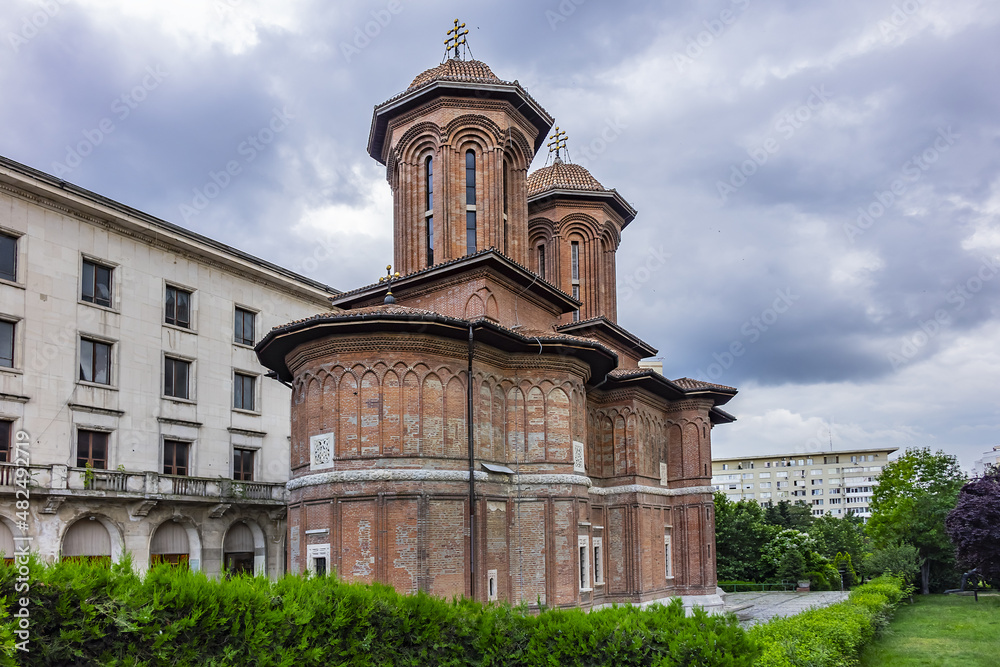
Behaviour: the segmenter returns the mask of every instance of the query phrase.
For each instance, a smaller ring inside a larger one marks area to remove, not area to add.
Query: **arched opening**
[[[61,553],[62,560],[78,560],[111,562],[113,555],[111,534],[103,522],[93,515],[80,520],[71,525],[64,535]]]
[[[0,553],[4,563],[9,564],[13,563],[15,554],[15,546],[13,533],[6,523],[6,520],[0,520]]]
[[[227,532],[223,545],[223,560],[225,571],[229,574],[261,575],[266,573],[266,559],[264,537],[263,531],[255,523],[248,521],[241,521],[233,524]]]
[[[502,194],[503,200],[502,204],[503,210],[503,237],[502,241],[503,245],[503,254],[508,255],[508,234],[509,192],[509,178],[510,164],[508,160],[503,160],[502,185]]]
[[[187,567],[190,565],[190,544],[185,526],[177,521],[167,521],[159,526],[154,533],[150,545],[150,565],[165,563]]]

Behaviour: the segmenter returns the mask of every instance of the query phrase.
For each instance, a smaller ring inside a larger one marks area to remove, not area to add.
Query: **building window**
[[[579,242],[573,241],[571,244],[571,270],[572,296],[579,301],[580,298],[580,291],[579,246]],[[580,310],[575,310],[573,316],[573,321],[580,321]]]
[[[475,161],[476,157],[474,151],[468,150],[466,154],[466,222],[467,254],[471,254],[475,253],[477,248],[476,235],[476,228],[477,224],[476,213],[476,170]]]
[[[14,345],[15,323],[8,321],[0,320],[0,367],[14,368]]]
[[[97,469],[107,469],[108,433],[79,429],[78,433],[77,462],[77,467],[91,467]]]
[[[503,253],[506,255],[508,251],[508,222],[509,200],[509,192],[508,175],[510,168],[508,160],[504,160],[503,165],[502,181],[503,211]]]
[[[255,409],[254,391],[255,387],[255,376],[236,372],[234,375],[234,409],[253,411]]]
[[[603,546],[601,537],[593,537],[594,569],[594,581],[596,585],[600,585],[604,583],[603,574]]]
[[[190,328],[191,322],[190,316],[191,292],[168,285],[166,289],[165,314],[165,323],[180,327]]]
[[[672,577],[672,563],[671,542],[669,529],[666,529],[664,540],[665,573],[665,575],[668,579]]]
[[[13,430],[11,421],[0,421],[0,463],[9,463],[13,461],[12,443],[11,438]]]
[[[164,440],[164,455],[163,474],[187,476],[188,472],[188,459],[190,444],[191,443],[173,440]]]
[[[235,312],[234,335],[235,342],[242,345],[253,346],[255,339],[255,319],[256,313],[240,307],[236,307]]]
[[[233,479],[239,481],[253,481],[254,450],[238,449],[234,449],[233,468]]]
[[[112,345],[104,342],[81,338],[80,343],[80,371],[79,380],[107,385],[111,385],[111,369]]]
[[[16,282],[17,266],[17,238],[6,234],[0,234],[0,279]]]
[[[164,362],[164,396],[169,397],[187,399],[189,398],[189,382],[191,363],[187,361],[169,357],[165,357]]]
[[[546,278],[545,247],[545,245],[543,244],[538,246],[537,253],[537,259],[538,273],[539,277],[545,280]]]
[[[591,590],[590,579],[590,575],[589,536],[578,536],[579,568],[580,591],[587,591]]]
[[[112,268],[84,259],[83,264],[83,280],[81,297],[83,301],[110,308],[112,304]]]
[[[425,177],[426,179],[426,194],[425,219],[427,254],[427,266],[432,266],[434,262],[433,203],[433,159],[429,155],[426,159]]]

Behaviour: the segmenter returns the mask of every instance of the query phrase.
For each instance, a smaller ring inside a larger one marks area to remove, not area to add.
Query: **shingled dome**
[[[549,190],[560,189],[604,192],[608,191],[590,173],[587,169],[580,165],[557,160],[552,164],[541,168],[530,174],[527,179],[528,197]]]
[[[450,81],[459,81],[485,83],[503,83],[500,79],[495,75],[485,63],[477,60],[463,60],[455,58],[450,58],[440,65],[425,71],[418,75],[406,90],[411,90],[430,82],[439,80]]]

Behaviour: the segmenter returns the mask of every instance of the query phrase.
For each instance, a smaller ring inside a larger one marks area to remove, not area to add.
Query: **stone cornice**
[[[712,494],[714,491],[711,486],[706,486],[679,488],[663,488],[633,484],[627,485],[608,487],[597,487],[593,486],[589,489],[589,493],[596,495],[610,495],[630,493],[640,493],[670,497],[697,494]]]

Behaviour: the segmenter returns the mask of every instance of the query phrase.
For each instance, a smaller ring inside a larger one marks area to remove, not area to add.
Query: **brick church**
[[[554,161],[529,175],[529,166],[551,130],[554,118],[516,81],[500,80],[484,62],[465,58],[457,22],[444,63],[418,74],[408,89],[375,107],[368,144],[369,155],[385,167],[394,200],[394,275],[332,298],[335,310],[272,329],[256,347],[259,360],[292,387],[288,560],[291,571],[334,572],[345,580],[388,583],[401,591],[562,607],[581,607],[683,596],[688,603],[717,605],[710,437],[712,426],[735,419],[719,408],[735,395],[736,389],[685,378],[671,380],[637,363],[657,351],[616,323],[616,253],[622,233],[637,213],[621,194],[605,187],[583,167],[562,159],[563,133],[553,134]]]

